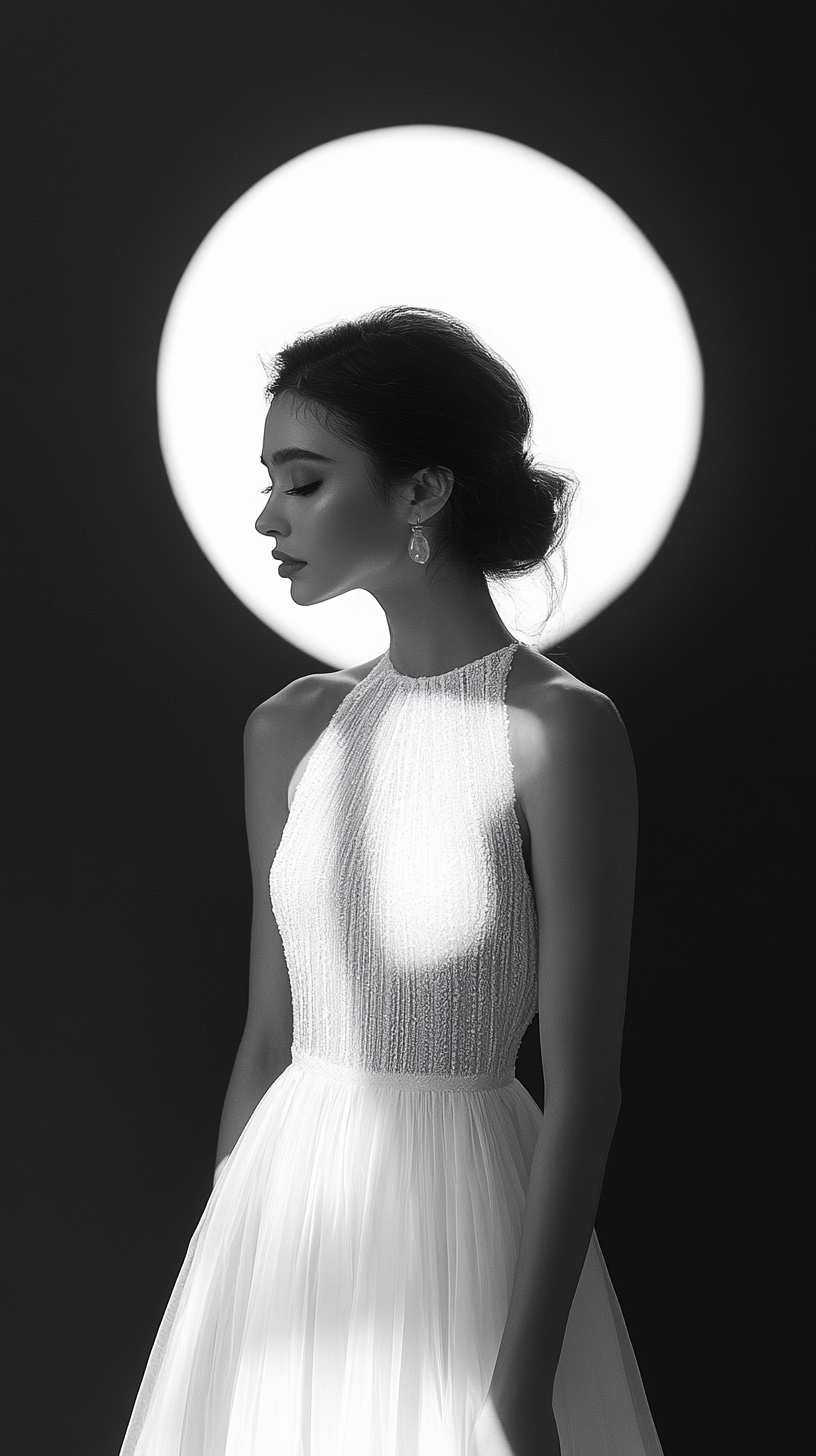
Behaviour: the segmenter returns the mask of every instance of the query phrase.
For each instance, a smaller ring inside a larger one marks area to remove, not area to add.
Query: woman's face
[[[305,604],[325,600],[359,587],[371,591],[394,582],[394,572],[408,560],[407,545],[410,535],[410,486],[396,501],[393,509],[378,499],[369,481],[367,455],[320,426],[318,412],[284,391],[271,402],[264,429],[262,460],[270,475],[266,503],[255,525],[260,534],[275,538],[275,549],[306,563],[291,576],[293,599]]]

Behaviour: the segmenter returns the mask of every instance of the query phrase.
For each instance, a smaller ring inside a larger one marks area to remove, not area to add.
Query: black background
[[[810,1238],[802,1219],[803,995],[809,980],[800,910],[810,889],[803,862],[811,705],[803,550],[813,531],[810,244],[804,11],[795,6],[505,4],[483,12],[462,4],[291,4],[29,5],[11,23],[9,117],[13,329],[7,358],[4,505],[11,630],[7,699],[7,991],[10,995],[3,1161],[16,1218],[3,1244],[10,1351],[3,1446],[15,1456],[115,1456],[169,1290],[210,1188],[218,1116],[244,1017],[250,898],[242,814],[241,730],[251,708],[296,676],[325,666],[277,638],[231,595],[192,539],[170,492],[156,437],[155,370],[161,328],[178,279],[205,233],[245,190],[281,163],[322,142],[367,129],[420,122],[479,128],[537,148],[588,177],[627,210],[670,267],[689,305],[706,368],[706,426],[695,480],[667,541],[643,576],[599,619],[562,644],[565,666],[615,699],[629,730],[639,770],[642,835],[620,1118],[597,1223],[626,1317],[667,1456],[805,1450],[806,1365],[796,1322]],[[535,1088],[535,1042],[527,1038],[519,1072]],[[433,217],[405,216],[407,231],[433,227]]]

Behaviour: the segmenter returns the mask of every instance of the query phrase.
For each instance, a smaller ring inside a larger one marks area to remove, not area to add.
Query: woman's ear
[[[421,503],[427,513],[423,516],[426,521],[432,520],[447,502],[454,485],[454,477],[451,470],[444,466],[429,466],[418,471],[413,475],[405,488],[406,519],[410,519],[410,512]]]

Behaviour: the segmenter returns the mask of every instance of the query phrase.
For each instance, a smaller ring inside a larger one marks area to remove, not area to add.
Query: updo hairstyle
[[[395,305],[301,335],[267,363],[267,402],[283,391],[323,407],[327,429],[369,455],[371,486],[385,504],[395,485],[427,466],[447,466],[455,481],[446,505],[425,523],[433,529],[432,556],[441,553],[496,581],[516,577],[543,565],[563,541],[570,503],[577,483],[572,476],[536,465],[529,450],[532,414],[520,379],[464,323],[439,310]]]

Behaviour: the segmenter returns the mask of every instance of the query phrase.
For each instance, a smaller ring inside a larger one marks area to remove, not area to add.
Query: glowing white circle
[[[493,134],[446,126],[409,125],[358,133],[319,146],[272,171],[231,206],[200,244],[180,281],[166,319],[158,360],[158,404],[161,447],[175,497],[196,539],[225,582],[258,617],[309,654],[337,668],[368,660],[388,648],[387,621],[375,599],[361,590],[305,608],[291,601],[289,582],[278,577],[268,543],[253,530],[266,477],[259,460],[265,409],[260,355],[270,356],[305,330],[397,303],[439,308],[462,319],[512,366],[524,383],[533,411],[536,458],[572,469],[581,481],[566,548],[569,577],[561,606],[539,631],[546,604],[537,575],[489,589],[506,624],[521,640],[551,646],[598,614],[642,572],[665,537],[691,479],[702,428],[703,369],[694,331],[680,291],[653,247],[616,203],[579,174],[533,149]]]

